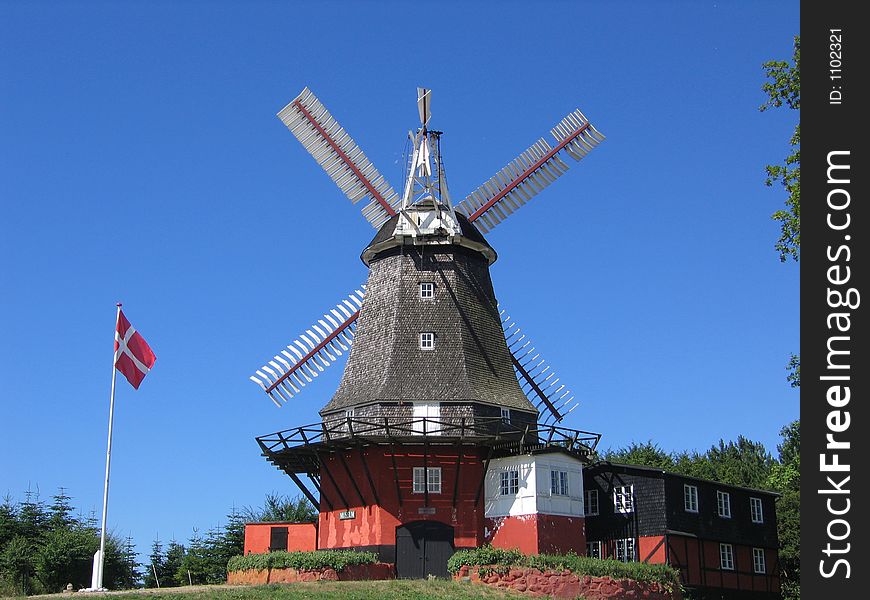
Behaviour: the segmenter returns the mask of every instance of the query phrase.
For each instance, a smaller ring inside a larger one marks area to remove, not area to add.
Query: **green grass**
[[[133,592],[108,596],[112,600],[129,600],[135,598],[145,600],[203,600],[207,599],[228,600],[294,600],[301,599],[324,600],[377,600],[386,599],[409,600],[460,600],[522,598],[521,594],[469,583],[440,580],[393,580],[381,581],[314,582],[231,587],[213,586],[197,591],[184,592],[182,588],[160,592]]]

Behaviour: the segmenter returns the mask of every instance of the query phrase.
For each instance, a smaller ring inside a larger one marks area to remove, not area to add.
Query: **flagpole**
[[[99,557],[99,565],[95,560],[94,569],[94,577],[92,577],[92,586],[98,590],[103,588],[103,571],[105,560],[105,551],[107,516],[107,510],[112,440],[116,375],[117,373],[115,362],[115,352],[113,351],[112,371],[108,428],[108,433],[104,490]],[[115,335],[117,335],[122,303],[118,303],[116,317]]]

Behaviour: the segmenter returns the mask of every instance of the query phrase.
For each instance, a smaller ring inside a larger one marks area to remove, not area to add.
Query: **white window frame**
[[[422,494],[428,492],[430,494],[440,494],[442,491],[442,486],[441,467],[413,467],[412,493],[417,494]],[[424,487],[424,478],[427,484]]]
[[[430,299],[434,298],[434,294],[435,286],[434,282],[419,282],[419,297],[422,299]]]
[[[598,494],[598,489],[585,490],[585,503],[584,507],[586,516],[594,516],[600,514],[600,510]]]
[[[755,497],[750,497],[750,503],[751,521],[754,523],[760,524],[764,522],[763,511],[763,506],[761,498]]]
[[[441,435],[441,421],[440,403],[413,402],[412,415],[413,419],[412,424],[415,433],[424,434],[424,425],[426,435]]]
[[[419,350],[429,351],[434,350],[435,346],[436,336],[434,332],[420,332],[419,337]]]
[[[500,409],[501,421],[504,423],[510,423],[511,421],[510,409],[505,407],[501,407]]]
[[[586,543],[587,552],[587,556],[593,558],[602,559],[602,541],[592,541]]]
[[[765,553],[763,548],[753,548],[753,570],[755,574],[766,574],[766,560]]]
[[[717,490],[717,512],[719,517],[726,518],[731,518],[731,514],[730,493],[719,490]]]
[[[698,490],[697,486],[686,484],[684,484],[684,511],[692,513],[698,513]]]
[[[614,511],[619,514],[628,514],[634,512],[634,506],[633,485],[626,486],[617,486],[613,488],[613,495]]]
[[[636,546],[634,538],[615,539],[614,554],[614,559],[625,563],[636,561]]]
[[[723,570],[735,570],[733,548],[732,544],[721,543],[719,544],[720,556],[720,568]]]
[[[569,494],[568,472],[551,468],[550,473],[550,492],[551,496],[568,496]]]
[[[519,473],[518,469],[508,469],[510,470],[501,471],[500,476],[499,495],[504,496],[516,496],[519,492]]]

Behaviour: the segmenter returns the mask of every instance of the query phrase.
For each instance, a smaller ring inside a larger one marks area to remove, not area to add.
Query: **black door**
[[[288,527],[270,527],[270,541],[269,550],[270,552],[280,550],[286,551],[288,548]]]
[[[397,528],[396,535],[396,568],[398,577],[405,579],[417,579],[426,578],[429,574],[441,577],[448,577],[447,562],[454,552],[454,533],[452,527],[438,522],[430,521],[416,521]]]

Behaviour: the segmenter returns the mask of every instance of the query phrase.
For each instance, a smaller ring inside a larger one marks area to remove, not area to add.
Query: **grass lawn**
[[[461,600],[521,598],[523,594],[490,588],[482,585],[444,580],[393,580],[389,581],[376,581],[318,582],[227,587],[221,586],[196,586],[187,590],[180,588],[158,591],[153,590],[103,594],[82,594],[82,598],[117,598],[123,600],[135,598],[146,600],[202,600],[206,599],[229,600],[289,600],[304,599],[327,600],[375,600],[388,599],[411,600]],[[52,595],[53,598],[76,598],[78,594],[68,595]]]

